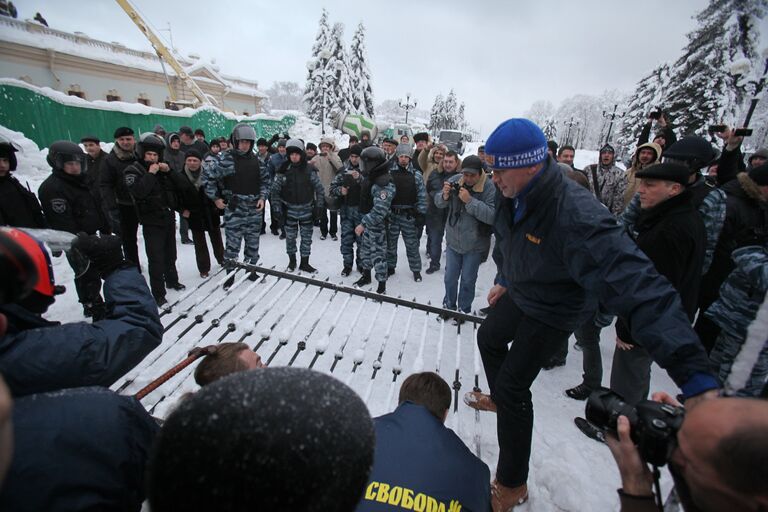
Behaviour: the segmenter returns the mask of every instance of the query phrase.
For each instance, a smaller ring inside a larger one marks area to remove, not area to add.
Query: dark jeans
[[[143,230],[150,282],[150,286],[153,297],[157,300],[165,298],[165,284],[172,285],[178,283],[178,275],[175,264],[177,255],[176,248],[175,229],[173,213],[169,213],[166,225],[144,225]]]
[[[189,233],[189,225],[188,220],[179,214],[179,233],[181,241],[186,241],[190,240]]]
[[[496,478],[503,486],[516,487],[527,482],[533,423],[533,406],[531,398],[530,387],[542,368],[550,359],[563,341],[567,342],[570,333],[546,325],[525,315],[506,293],[490,311],[478,330],[477,340],[492,398],[497,406],[497,434],[499,446],[499,456]],[[511,347],[506,346],[512,340]]]
[[[136,211],[133,205],[118,205],[120,218],[120,233],[122,241],[124,254],[126,259],[133,262],[138,266],[140,265],[138,253],[138,242],[137,235],[139,224],[139,220],[137,216]]]
[[[575,331],[575,336],[582,349],[583,363],[583,383],[591,389],[595,389],[601,386],[603,373],[600,346],[600,336],[601,328],[596,325],[594,317],[590,317],[588,321],[586,322]]]
[[[336,236],[338,229],[338,211],[331,211],[327,209],[324,209],[323,216],[319,224],[322,236],[326,236],[330,233],[331,236]],[[329,219],[330,221],[330,230],[329,227]]]
[[[631,350],[622,350],[616,347],[614,354],[610,382],[610,389],[622,396],[628,405],[635,405],[640,401],[647,398],[649,394],[651,366],[652,360],[646,349],[636,344]]]
[[[442,251],[442,244],[445,230],[446,210],[440,210],[436,212],[427,212],[425,220],[428,233],[428,243],[427,248],[430,259],[430,267],[436,268],[440,268],[440,263]]]

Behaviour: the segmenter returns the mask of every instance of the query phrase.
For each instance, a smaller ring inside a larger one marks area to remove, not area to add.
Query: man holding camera
[[[768,509],[768,476],[765,462],[768,455],[768,442],[765,433],[768,429],[768,401],[739,398],[718,398],[704,401],[688,412],[668,445],[670,450],[666,458],[684,511],[721,511],[725,510],[756,511]],[[621,475],[622,487],[619,491],[622,512],[648,512],[660,510],[654,502],[653,484],[654,480],[643,454],[636,444],[641,434],[636,424],[631,427],[628,417],[621,414],[616,421],[615,434],[606,435],[606,441],[615,459]],[[654,393],[654,399],[674,408],[680,405],[666,393]]]
[[[484,172],[479,157],[473,155],[464,159],[461,174],[456,174],[444,183],[441,191],[434,195],[434,201],[437,208],[447,209],[446,236],[447,247],[446,252],[445,295],[442,306],[447,309],[456,309],[458,295],[458,309],[466,314],[470,312],[475,293],[475,284],[479,267],[490,248],[490,238],[493,223],[496,188]],[[462,283],[459,287],[459,277]]]
[[[356,144],[350,148],[348,160],[344,165],[343,170],[336,175],[331,183],[329,190],[330,196],[340,201],[339,212],[341,219],[341,240],[340,249],[343,260],[342,276],[346,277],[351,275],[353,264],[356,260],[358,270],[362,270],[362,266],[360,244],[361,240],[355,233],[355,227],[360,223],[362,216],[359,209],[361,190],[361,185],[363,178],[360,168],[360,157],[362,148]],[[354,246],[357,245],[357,256],[355,259]]]
[[[501,124],[487,139],[486,156],[501,197],[496,205],[494,258],[498,268],[496,283],[488,295],[490,311],[476,335],[491,394],[469,392],[464,400],[475,409],[496,412],[499,455],[493,491],[493,510],[506,510],[528,500],[527,478],[533,427],[533,406],[530,388],[542,368],[600,303],[608,312],[626,318],[633,337],[666,370],[692,403],[719,387],[707,357],[673,287],[664,279],[611,215],[586,189],[565,177],[553,159],[547,157],[546,139],[540,128],[527,119],[510,119]]]

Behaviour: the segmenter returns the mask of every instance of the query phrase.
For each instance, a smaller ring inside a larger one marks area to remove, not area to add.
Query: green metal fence
[[[151,131],[156,124],[161,124],[169,133],[184,125],[203,129],[208,139],[217,136],[228,136],[237,121],[226,116],[216,108],[203,108],[194,110],[192,115],[154,108],[151,114],[131,113],[114,110],[101,109],[98,105],[90,104],[86,107],[66,104],[30,88],[0,83],[0,125],[15,131],[23,132],[27,138],[32,140],[40,147],[46,147],[56,140],[69,140],[78,142],[82,136],[88,134],[97,136],[103,141],[112,141],[115,128],[122,126],[129,126],[137,133]],[[259,136],[268,138],[273,134],[287,132],[297,122],[294,116],[286,115],[279,119],[259,119],[242,121],[253,126]]]

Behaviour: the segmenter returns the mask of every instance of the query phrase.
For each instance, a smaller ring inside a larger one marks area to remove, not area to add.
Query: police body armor
[[[259,160],[254,157],[246,157],[233,153],[235,172],[228,176],[224,177],[223,181],[225,189],[237,195],[247,195],[260,196],[261,192],[261,166]]]
[[[410,208],[415,207],[418,201],[418,194],[415,181],[415,174],[399,168],[391,173],[392,179],[394,182],[396,190],[392,203],[392,208]]]
[[[291,204],[305,204],[313,202],[315,198],[315,189],[311,180],[311,171],[306,164],[300,167],[290,165],[285,171],[285,175],[286,179],[281,192],[281,197],[284,202]]]

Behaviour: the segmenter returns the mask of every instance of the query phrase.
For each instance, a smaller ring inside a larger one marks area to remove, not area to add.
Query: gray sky
[[[204,58],[215,57],[223,72],[257,79],[264,90],[274,81],[296,81],[303,85],[322,7],[328,8],[330,23],[344,22],[347,45],[359,21],[366,25],[366,42],[376,102],[404,97],[410,91],[422,108],[430,108],[436,94],[454,88],[460,101],[465,101],[468,121],[485,136],[505,118],[521,115],[537,98],[557,103],[576,93],[598,94],[605,89],[633,90],[637,81],[660,62],[677,58],[686,42],[685,34],[695,26],[692,16],[707,4],[707,0],[645,0],[641,3],[627,0],[532,1],[524,2],[497,0],[462,1],[390,0],[386,2],[299,1],[190,0],[186,2],[147,0],[132,1],[156,29],[172,24],[174,45],[185,53],[198,53]],[[83,31],[93,38],[120,42],[132,48],[151,49],[150,45],[116,2],[105,0],[16,0],[20,18],[31,18],[40,10],[51,27],[69,31]]]

